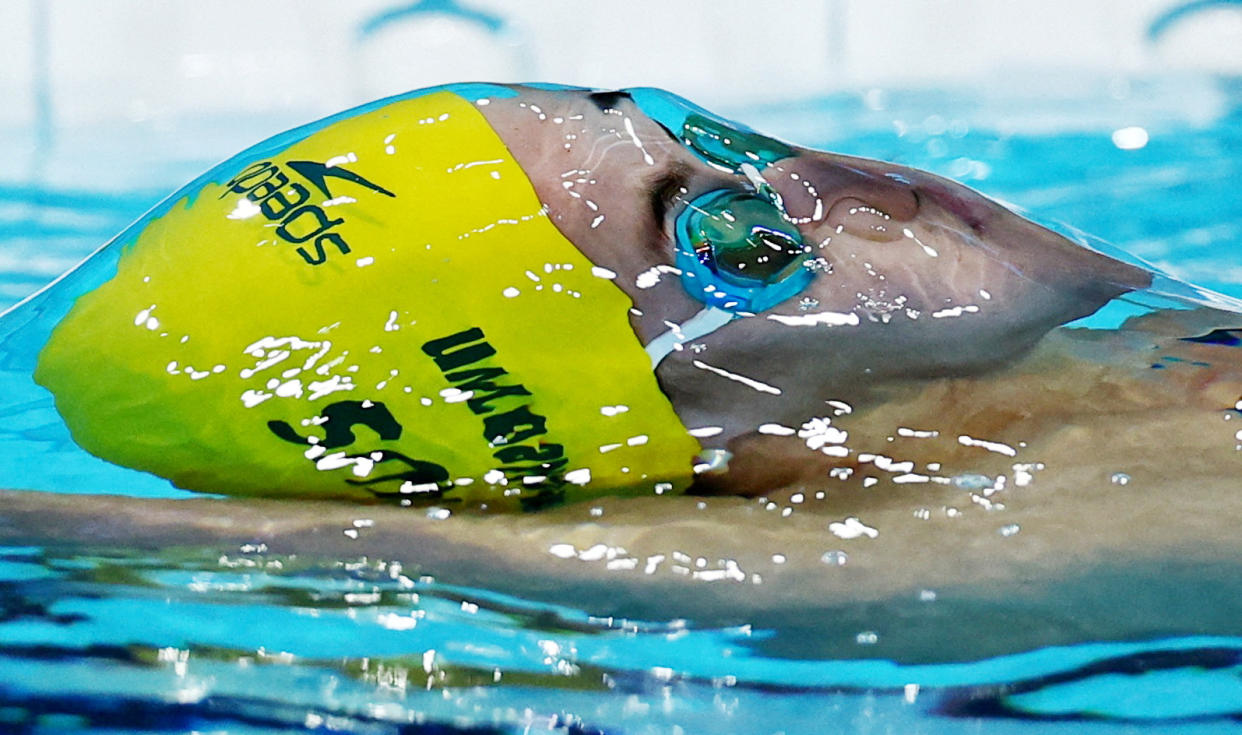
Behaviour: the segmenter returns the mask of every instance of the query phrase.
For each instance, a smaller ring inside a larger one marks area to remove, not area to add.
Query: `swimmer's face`
[[[988,368],[1024,351],[1051,328],[1093,312],[1116,295],[1148,285],[1149,274],[1082,248],[954,182],[901,166],[793,147],[718,118],[674,96],[653,89],[617,92],[522,90],[518,96],[480,108],[529,175],[554,224],[595,263],[616,273],[615,283],[635,301],[634,329],[645,345],[711,307],[727,321],[660,358],[660,378],[683,412],[721,401],[725,390],[750,390],[704,374],[703,363],[778,387],[785,402],[800,403],[881,378],[948,374]]]

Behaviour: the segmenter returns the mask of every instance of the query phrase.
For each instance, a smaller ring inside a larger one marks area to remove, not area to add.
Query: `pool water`
[[[1232,614],[1240,596],[1236,558],[1179,567],[1176,559],[1152,564],[1153,596],[1169,602],[1159,633],[1122,641],[1099,635],[1089,619],[1041,632],[1062,598],[1106,594],[1120,583],[1107,569],[1014,596],[1012,630],[960,631],[949,655],[924,639],[923,624],[965,613],[971,603],[917,588],[888,606],[832,599],[813,612],[772,603],[757,617],[678,606],[603,604],[548,579],[544,590],[514,597],[503,583],[463,585],[453,565],[399,563],[383,556],[276,552],[259,541],[164,545],[41,537],[36,545],[0,546],[0,732],[690,733],[1220,732],[1233,730],[1242,714],[1242,618]],[[1237,258],[1242,206],[1232,184],[1242,178],[1242,83],[1235,79],[1186,78],[1044,82],[1042,94],[983,90],[874,90],[723,113],[808,146],[894,161],[951,176],[1044,220],[1072,223],[1185,280],[1242,298],[1242,259]],[[60,131],[0,183],[0,301],[14,303],[97,247],[183,182],[252,141],[299,121],[188,122],[162,132],[117,125],[106,130]],[[29,487],[40,474],[22,464],[53,440],[11,420],[0,439],[14,466],[5,486]],[[172,498],[186,494],[154,480],[98,488],[105,492]],[[36,140],[27,130],[9,132],[17,146]],[[22,539],[22,528],[1,527],[0,539]],[[1200,614],[1181,618],[1178,605],[1196,606]]]

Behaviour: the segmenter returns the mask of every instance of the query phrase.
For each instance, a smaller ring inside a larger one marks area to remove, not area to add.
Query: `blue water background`
[[[849,661],[779,658],[756,644],[782,632],[748,627],[700,627],[671,610],[664,620],[623,621],[439,583],[374,559],[296,560],[236,547],[164,554],[90,547],[89,540],[71,549],[0,548],[0,732],[373,732],[756,733],[779,732],[1021,733],[1218,732],[1233,730],[1242,711],[1242,637],[1203,636],[1062,646],[948,664],[900,664],[861,656]],[[1242,298],[1242,202],[1233,186],[1242,179],[1242,83],[1232,79],[1073,80],[1016,93],[1003,85],[987,90],[869,90],[721,113],[801,144],[903,163],[950,176],[1045,219],[1071,222],[1191,282]],[[307,120],[291,113],[289,119],[190,120],[165,128],[119,123],[43,136],[23,129],[0,134],[16,154],[0,172],[0,302],[15,303],[101,244],[177,187],[255,141]],[[1114,144],[1114,130],[1140,125],[1151,140],[1135,151]]]

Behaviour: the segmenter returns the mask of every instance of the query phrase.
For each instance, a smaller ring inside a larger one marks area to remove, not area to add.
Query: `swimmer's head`
[[[635,301],[634,324],[680,414],[721,422],[721,406],[740,430],[773,417],[778,402],[799,408],[887,378],[947,375],[994,367],[1027,350],[1048,330],[1094,312],[1114,297],[1149,285],[1149,273],[1086,249],[947,179],[897,165],[799,148],[722,119],[674,95],[652,88],[605,92],[524,89],[517,98],[493,101],[483,111],[528,173],[556,226],[592,261],[617,273],[615,283]],[[722,377],[719,371],[750,378],[774,391]]]
[[[953,182],[898,166],[801,149],[727,121],[670,94],[649,88],[615,92],[529,86],[455,85],[384,100],[278,136],[219,165],[158,206],[68,278],[22,307],[56,321],[38,355],[34,378],[52,393],[75,442],[95,456],[207,492],[461,502],[532,508],[607,492],[674,492],[691,484],[695,465],[714,470],[728,441],[770,421],[796,426],[833,399],[858,404],[889,379],[957,374],[996,367],[1027,349],[1051,328],[1091,313],[1116,295],[1148,285],[1149,273],[1079,247]],[[714,426],[715,439],[687,429]]]

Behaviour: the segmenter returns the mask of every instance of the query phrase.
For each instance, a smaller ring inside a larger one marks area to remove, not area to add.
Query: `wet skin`
[[[725,431],[702,442],[734,451],[729,473],[705,489],[765,494],[768,498],[610,497],[525,515],[457,514],[442,522],[408,508],[244,499],[167,501],[126,497],[0,492],[0,537],[12,544],[95,543],[159,548],[197,543],[229,552],[260,540],[279,553],[400,560],[454,582],[636,619],[683,617],[708,625],[797,623],[799,643],[820,645],[819,655],[891,657],[932,645],[945,660],[1087,640],[1148,638],[1178,632],[1237,634],[1237,595],[1215,579],[1236,580],[1242,497],[1237,491],[1237,402],[1242,393],[1242,369],[1229,342],[1184,340],[1238,324],[1236,313],[1183,310],[1160,311],[1115,330],[1055,329],[1117,295],[1148,286],[1149,273],[1084,250],[950,181],[889,164],[794,148],[762,171],[814,253],[832,264],[801,292],[753,317],[734,320],[662,359],[657,375],[687,426],[718,425]],[[675,221],[687,204],[711,189],[752,190],[751,177],[710,166],[623,96],[521,89],[519,97],[479,106],[527,171],[553,223],[635,301],[634,331],[645,345],[704,309],[673,272],[639,279],[654,266],[676,263]],[[811,450],[798,437],[759,435],[757,425],[825,415],[825,400],[847,400],[858,410],[833,422],[849,430],[850,463]],[[862,452],[882,453],[946,482],[900,483],[896,472],[857,460]],[[762,393],[695,366],[694,359],[780,387],[781,395]],[[857,315],[858,325],[789,325],[768,316],[799,318],[823,312]],[[910,618],[905,603],[937,590],[936,619]],[[613,569],[612,558],[586,553],[602,544],[636,561],[632,569]],[[851,516],[879,533],[849,537],[831,529]],[[1012,455],[958,442],[959,432],[1009,445]],[[882,630],[880,648],[859,649],[852,635],[861,628]],[[745,582],[696,575],[721,573],[727,559],[748,575]],[[891,601],[895,624],[877,627],[875,602]],[[955,481],[984,476],[1011,480],[987,490]],[[676,567],[678,553],[708,562],[705,570]],[[941,430],[934,439],[902,435],[900,426]],[[1099,586],[1096,570],[1104,563],[1117,587]],[[936,310],[966,306],[960,316],[931,317]],[[582,553],[567,558],[549,551],[568,544]],[[829,475],[832,465],[851,465],[854,474]],[[825,551],[849,555],[826,566]],[[370,519],[360,536],[355,520]]]
[[[33,379],[48,390],[78,446],[103,459],[203,492],[309,495],[367,500],[382,485],[391,496],[420,492],[483,504],[515,495],[491,474],[498,467],[537,486],[527,506],[541,507],[573,496],[682,489],[751,495],[856,464],[883,438],[845,426],[869,411],[903,402],[930,380],[996,372],[1030,350],[1050,331],[1150,283],[1151,273],[1085,249],[952,182],[904,167],[797,148],[722,119],[668,92],[462,85],[411,93],[404,108],[350,111],[294,146],[274,138],[207,174],[221,190],[169,211],[130,231],[85,274],[105,279],[72,303],[39,352]],[[572,256],[582,291],[560,284],[578,303],[523,299],[511,280]],[[445,349],[484,337],[512,342],[458,357],[504,351],[483,373],[460,373]],[[397,159],[389,113],[406,126],[423,126],[427,104],[449,125],[424,131]],[[287,244],[247,269],[215,252],[232,236],[244,251],[269,241]],[[417,394],[460,380],[475,401],[462,412]],[[340,149],[384,139],[383,157],[359,158],[360,173],[339,166]],[[397,312],[412,314],[405,338],[421,349],[386,343]],[[341,353],[308,356],[300,368],[276,365],[293,354],[274,343]],[[97,370],[82,371],[78,360],[103,340],[110,350]],[[396,257],[385,267],[359,271],[376,261],[361,248],[381,245]],[[503,166],[478,181],[454,174],[482,164]],[[600,435],[620,432],[628,450],[612,455]],[[304,205],[312,188],[327,196],[347,190],[356,194]],[[457,249],[460,239],[487,232],[478,248]],[[254,367],[228,373],[238,349]],[[605,399],[624,407],[625,418],[612,422]],[[520,223],[528,237],[492,227]],[[379,400],[388,419],[366,414]],[[349,351],[366,358],[345,365]]]
[[[656,368],[660,383],[688,427],[717,426],[724,430],[703,445],[734,449],[762,423],[795,425],[823,412],[824,400],[843,400],[855,407],[868,405],[888,380],[974,374],[1011,363],[1054,327],[1091,313],[1115,296],[1150,285],[1150,274],[1079,246],[1012,213],[984,196],[943,178],[892,164],[793,147],[792,154],[758,167],[814,257],[827,265],[802,292],[757,315],[739,318],[669,354]],[[688,204],[712,190],[755,191],[754,177],[709,164],[623,93],[521,89],[519,96],[479,107],[530,177],[554,224],[592,261],[617,273],[616,283],[634,302],[633,328],[644,344],[694,316],[705,305],[688,293],[675,272],[665,272],[651,285],[653,267],[675,265],[675,221]],[[751,472],[744,483],[725,483],[724,490],[748,492],[772,478]],[[702,364],[759,381],[779,391],[761,390],[702,368]]]

